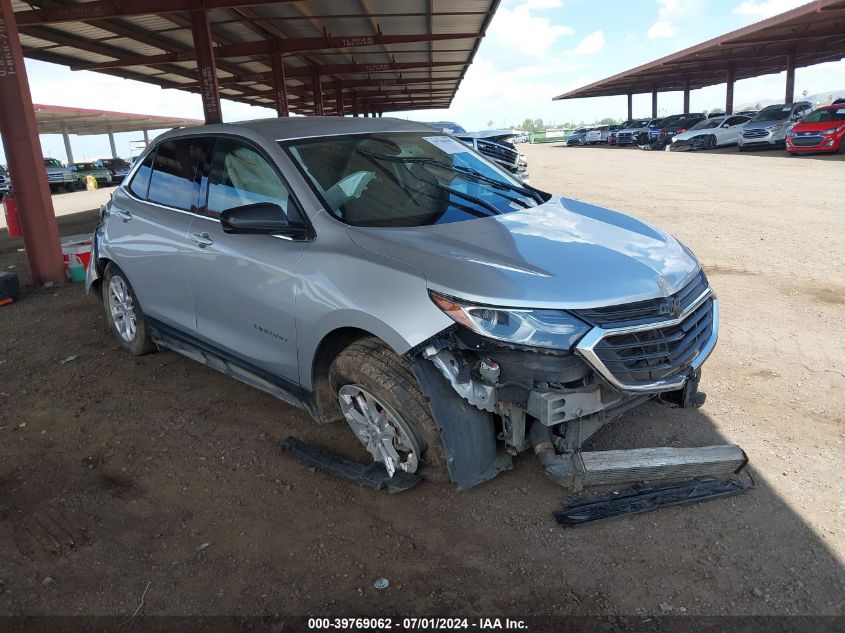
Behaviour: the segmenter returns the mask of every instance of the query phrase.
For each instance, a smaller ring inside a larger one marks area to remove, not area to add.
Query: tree
[[[618,123],[617,119],[607,117],[603,119],[598,122],[601,125],[614,125]]]

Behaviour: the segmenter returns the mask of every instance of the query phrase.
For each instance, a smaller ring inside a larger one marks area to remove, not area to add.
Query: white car
[[[749,116],[737,115],[724,115],[703,120],[686,131],[673,137],[672,142],[672,149],[678,149],[686,146],[704,149],[712,149],[723,146],[736,145],[739,141],[742,126],[751,120]]]
[[[606,143],[610,127],[609,125],[602,125],[589,129],[586,135],[585,143],[591,145],[595,144]]]

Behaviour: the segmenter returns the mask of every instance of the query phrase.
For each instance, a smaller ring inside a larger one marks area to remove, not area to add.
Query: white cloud
[[[603,31],[599,30],[583,38],[573,50],[567,52],[569,55],[580,55],[584,56],[588,55],[592,55],[604,49],[605,45],[605,41]]]
[[[739,15],[752,16],[762,18],[767,18],[787,11],[808,3],[808,0],[745,0],[733,9],[732,13]]]
[[[563,5],[561,0],[527,0],[522,6],[529,10],[542,10],[559,8]]]
[[[678,32],[670,20],[659,20],[652,25],[647,32],[648,39],[668,38],[672,37]]]
[[[559,37],[573,34],[574,30],[568,26],[553,24],[550,19],[531,15],[530,8],[554,8],[560,5],[548,0],[529,0],[511,9],[502,6],[497,11],[488,31],[489,37],[495,40],[505,48],[512,52],[535,58],[542,58]]]

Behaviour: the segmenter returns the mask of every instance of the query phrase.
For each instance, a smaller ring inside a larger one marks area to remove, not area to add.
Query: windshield
[[[776,105],[767,107],[762,110],[754,117],[753,122],[779,121],[788,118],[792,108],[788,105]]]
[[[61,168],[62,164],[56,159],[49,158],[45,158],[44,163],[46,167],[57,167]]]
[[[539,204],[535,194],[478,155],[461,142],[440,133],[389,133],[337,136],[295,140],[279,143],[287,150],[323,201],[326,209],[341,221],[355,226],[402,227],[442,224],[507,213]]]
[[[813,123],[828,122],[834,122],[845,121],[845,107],[841,108],[835,109],[820,109],[816,110],[804,118],[803,122]]]
[[[724,120],[723,118],[714,118],[712,119],[708,119],[701,121],[688,129],[693,130],[710,129],[718,127]]]
[[[74,166],[80,171],[83,171],[94,170],[98,168],[92,163],[78,163]]]

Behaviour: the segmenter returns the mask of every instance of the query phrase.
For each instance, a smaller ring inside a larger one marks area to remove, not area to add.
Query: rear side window
[[[245,143],[234,139],[221,138],[217,141],[210,177],[207,208],[210,215],[216,215],[228,209],[261,202],[270,202],[276,204],[288,215],[290,195],[288,189],[273,165],[257,151]]]
[[[202,139],[193,139],[187,138],[164,142],[159,144],[153,164],[148,196],[149,201],[184,210],[190,210],[196,198],[195,178],[197,163],[202,154]]]
[[[140,165],[128,187],[131,192],[139,198],[146,199],[149,187],[152,165],[155,155],[155,151],[148,153],[141,165]]]

